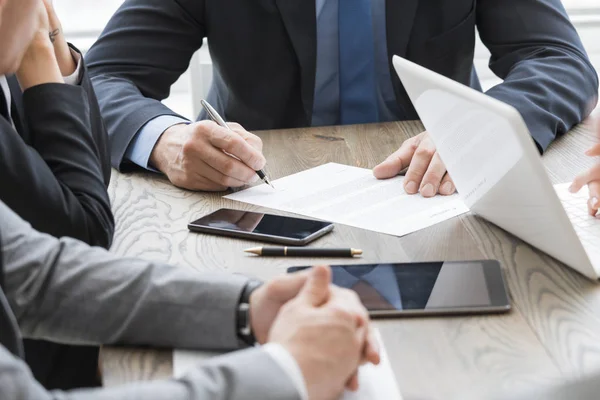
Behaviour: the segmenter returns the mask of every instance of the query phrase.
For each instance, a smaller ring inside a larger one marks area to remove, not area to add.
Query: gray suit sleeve
[[[193,271],[134,259],[121,259],[100,248],[93,248],[72,239],[59,240],[35,231],[0,201],[0,229],[5,267],[5,294],[25,336],[74,343],[116,343],[211,349],[226,349],[238,347],[234,313],[247,278],[233,275],[203,275]],[[254,348],[211,359],[191,371],[181,379],[133,384],[110,389],[81,390],[70,392],[48,392],[34,379],[26,365],[0,345],[0,390],[2,400],[32,399],[47,400],[143,400],[194,400],[198,399],[231,400],[254,398],[266,399],[300,400],[293,382],[270,355],[260,348]]]
[[[557,136],[565,133],[572,127],[583,120],[593,109],[597,101],[598,77],[588,58],[578,35],[570,21],[560,0],[477,0],[477,25],[482,40],[491,52],[490,67],[504,82],[488,91],[489,95],[513,106],[521,113],[540,150],[544,150]]]
[[[187,268],[178,268],[136,259],[119,258],[100,248],[94,248],[72,239],[57,239],[36,231],[0,202],[0,226],[6,275],[5,293],[25,337],[75,344],[129,344],[187,348],[216,349],[234,349],[239,345],[236,333],[236,307],[247,278],[229,274],[202,274]]]
[[[188,67],[192,56],[202,45],[205,34],[204,20],[205,0],[126,0],[110,21],[99,39],[85,56],[110,138],[112,166],[120,168],[127,148],[134,137],[147,122],[161,115],[177,115],[159,101],[168,97],[171,85],[183,74]]]
[[[209,400],[245,400],[250,399],[273,400],[301,400],[293,383],[289,377],[266,352],[258,348],[246,350],[215,358],[198,366],[180,379],[138,383],[105,389],[87,389],[68,392],[46,391],[32,376],[27,365],[0,346],[0,391],[3,400],[35,399],[40,400]]]

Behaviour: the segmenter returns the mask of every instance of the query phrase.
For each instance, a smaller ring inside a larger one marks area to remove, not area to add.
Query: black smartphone
[[[268,214],[228,209],[220,209],[214,212],[188,224],[188,229],[192,231],[252,240],[269,242],[295,246],[303,246],[332,231],[335,226],[330,222],[305,219]]]
[[[510,311],[511,307],[507,289],[499,261],[491,260],[477,261],[368,264],[358,265],[332,265],[332,282],[338,286],[355,290],[372,317],[419,316],[449,314],[469,314],[502,313]],[[297,272],[311,267],[291,267],[287,272]]]

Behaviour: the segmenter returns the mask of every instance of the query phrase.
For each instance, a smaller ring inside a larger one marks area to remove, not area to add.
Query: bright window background
[[[69,40],[84,51],[90,47],[117,8],[122,4],[123,0],[54,0],[55,7],[60,17]],[[204,48],[199,55],[193,61],[193,74],[187,73],[172,87],[171,96],[165,101],[172,109],[192,119],[198,108],[193,106],[206,94],[212,75],[209,54]],[[562,0],[580,34],[592,61],[600,72],[600,0]],[[487,67],[489,53],[480,43],[476,52],[475,63],[484,87],[488,88],[500,82]]]

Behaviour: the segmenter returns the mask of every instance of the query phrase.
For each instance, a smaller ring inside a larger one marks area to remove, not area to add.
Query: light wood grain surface
[[[330,260],[348,262],[455,260],[491,258],[500,260],[506,273],[514,309],[509,315],[466,317],[387,320],[375,322],[382,332],[404,399],[463,399],[512,398],[518,395],[538,393],[552,385],[600,372],[600,287],[507,233],[475,216],[467,214],[413,234],[399,238],[338,225],[333,233],[317,241],[314,246],[350,246],[364,248],[365,256],[359,260]],[[263,259],[245,255],[242,250],[259,243],[191,233],[187,229],[187,223],[218,208],[227,207],[249,210],[265,210],[220,198],[222,194],[193,193],[175,188],[160,176],[146,173],[122,174],[115,171],[109,188],[117,223],[113,251],[119,254],[162,261],[197,270],[239,272],[265,279],[284,273],[288,266],[312,264],[318,260],[306,259]],[[422,131],[422,125],[417,122],[397,123],[260,132],[268,164],[267,172],[275,179],[332,161],[367,168],[373,168],[408,138]],[[109,386],[132,381],[170,377],[172,370],[171,350],[107,348],[103,350],[103,371],[105,385]],[[553,184],[569,181],[593,162],[582,155],[595,138],[581,126],[556,142],[543,158]]]

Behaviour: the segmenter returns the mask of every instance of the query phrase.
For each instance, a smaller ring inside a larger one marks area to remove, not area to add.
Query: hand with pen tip
[[[255,171],[265,168],[266,160],[262,153],[262,142],[260,138],[245,130],[241,125],[229,123],[230,129],[226,129],[211,121],[201,121],[196,123],[175,125],[166,130],[160,137],[153,150],[150,157],[150,165],[164,173],[174,185],[186,189],[202,191],[221,191],[246,185],[259,179]]]

